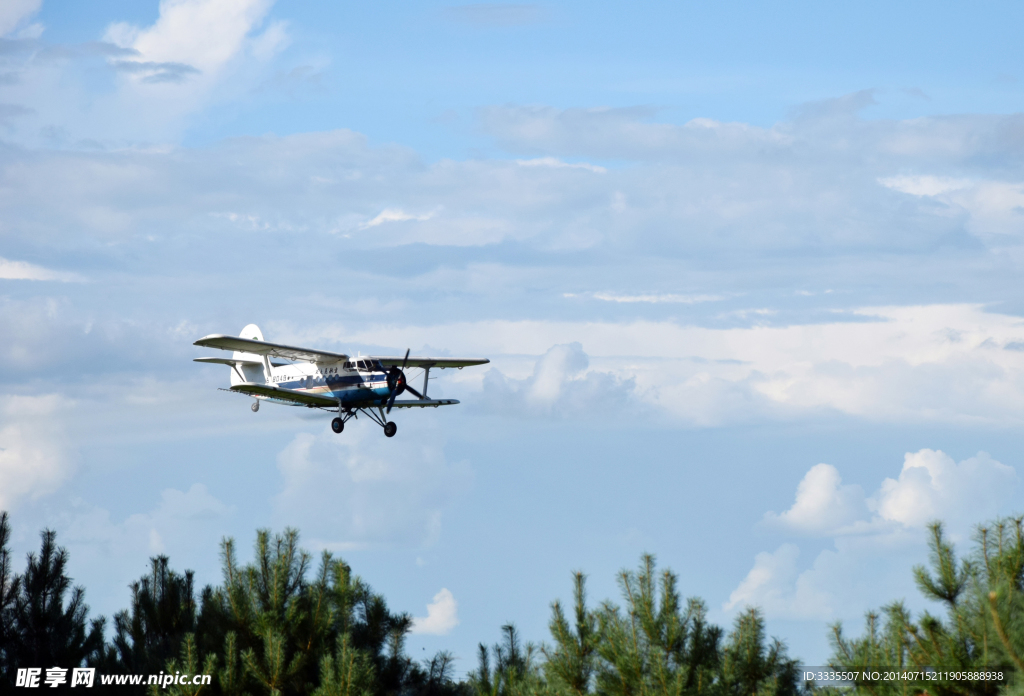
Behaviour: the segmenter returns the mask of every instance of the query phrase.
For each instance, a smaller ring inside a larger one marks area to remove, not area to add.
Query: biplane
[[[231,358],[209,357],[196,358],[195,362],[228,365],[231,370],[229,391],[253,397],[252,411],[257,412],[261,401],[327,410],[338,414],[331,422],[334,433],[341,433],[348,421],[362,414],[381,427],[387,437],[393,437],[397,431],[397,423],[387,420],[392,408],[426,408],[459,404],[456,399],[432,399],[427,396],[431,369],[461,368],[489,363],[487,358],[411,357],[408,349],[404,357],[388,356],[351,356],[335,352],[310,349],[266,342],[259,328],[252,324],[245,327],[238,337],[213,333],[198,340],[193,345],[233,352]],[[407,368],[421,368],[423,372],[422,392],[412,386],[404,373]],[[416,399],[397,399],[404,391],[414,395]]]

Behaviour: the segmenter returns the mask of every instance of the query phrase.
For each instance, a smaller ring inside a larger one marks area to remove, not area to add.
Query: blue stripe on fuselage
[[[357,374],[329,376],[325,382],[309,388],[305,387],[307,375],[273,383],[285,388],[340,400],[344,404],[364,403],[377,404],[385,402],[390,394],[387,386],[385,373],[371,373],[363,375]],[[370,387],[372,383],[380,386]]]

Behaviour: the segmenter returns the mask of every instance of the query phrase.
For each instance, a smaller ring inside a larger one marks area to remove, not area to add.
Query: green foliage
[[[1010,677],[1009,692],[1019,691],[1018,676],[1024,669],[1024,537],[1021,520],[998,520],[990,527],[979,527],[974,552],[970,558],[959,560],[952,545],[946,540],[941,523],[931,524],[929,567],[916,567],[913,571],[917,587],[927,599],[940,603],[944,610],[945,617],[926,612],[915,622],[900,602],[884,607],[884,621],[879,627],[879,614],[868,613],[866,635],[852,641],[843,637],[840,624],[833,627],[833,665],[848,670],[905,667],[913,672],[932,667],[940,676],[947,672],[1002,672]],[[993,681],[937,678],[910,683],[857,683],[856,690],[878,696],[900,696],[926,691],[932,696],[992,696],[1007,689]]]
[[[767,642],[763,617],[758,609],[750,608],[737,617],[734,629],[722,651],[718,693],[724,696],[796,696],[799,690],[798,662],[787,656],[785,647],[777,638]]]
[[[151,559],[150,574],[130,584],[131,596],[131,608],[117,613],[114,618],[115,634],[103,657],[93,662],[101,671],[125,674],[144,673],[157,673],[165,668],[169,660],[175,658],[185,638],[196,630],[197,613],[193,585],[193,574],[189,570],[183,576],[171,570],[166,555]],[[120,693],[143,692],[131,687],[119,687]]]
[[[297,531],[289,530],[275,537],[263,529],[257,533],[254,562],[243,567],[238,564],[232,540],[222,542],[223,585],[204,593],[198,629],[201,644],[218,654],[218,664],[222,665],[218,689],[228,695],[254,694],[307,694],[325,688],[356,694],[365,692],[380,696],[399,692],[406,681],[420,673],[404,654],[404,637],[411,626],[411,616],[391,614],[384,600],[353,575],[348,566],[325,551],[313,580],[307,579],[312,557],[299,548]]]
[[[531,643],[523,645],[514,624],[507,624],[501,627],[502,641],[494,645],[490,652],[484,644],[479,645],[477,671],[469,675],[469,684],[473,693],[479,696],[523,696],[544,690],[545,686],[538,668],[537,660],[538,648]],[[493,652],[494,666],[492,671],[489,657]]]
[[[591,680],[596,666],[598,639],[596,616],[586,608],[586,578],[580,571],[573,574],[574,613],[574,626],[570,627],[559,602],[552,603],[552,618],[549,624],[550,631],[555,644],[553,648],[543,650],[545,660],[544,671],[549,683],[557,690],[567,692],[575,696],[584,696],[590,693]]]
[[[325,655],[321,660],[320,671],[320,684],[313,696],[371,696],[374,673],[372,665],[365,652],[353,649],[349,636],[345,634],[338,639],[334,653]]]
[[[209,654],[201,664],[193,633],[189,633],[184,636],[181,644],[181,648],[178,659],[173,659],[167,662],[166,668],[162,670],[169,674],[202,675],[213,675],[216,670],[216,657]],[[212,686],[187,684],[173,684],[165,688],[157,685],[149,685],[148,692],[150,696],[157,696],[164,694],[171,696],[198,696],[212,692]]]
[[[0,684],[10,684],[16,667],[50,667],[56,665],[69,668],[81,666],[87,657],[100,652],[103,647],[103,619],[87,622],[88,608],[84,601],[84,588],[71,586],[71,579],[66,575],[67,551],[56,545],[56,534],[51,530],[43,530],[39,555],[29,554],[25,574],[16,577],[11,575],[9,553],[6,545],[9,538],[9,525],[6,513],[0,513],[0,609],[4,625],[0,647],[4,670],[0,677]]]
[[[0,511],[0,686],[13,689],[13,680],[9,678],[15,666],[13,653],[17,634],[15,630],[15,604],[19,595],[21,578],[13,572],[11,556],[8,546],[10,535],[10,526],[8,513]]]
[[[621,571],[618,582],[626,605],[622,610],[606,601],[597,613],[600,640],[597,652],[600,658],[596,672],[596,689],[598,693],[619,696],[658,694],[673,696],[711,693],[721,686],[719,675],[721,629],[707,623],[705,606],[700,599],[689,599],[684,607],[676,588],[677,577],[668,570],[657,575],[653,556],[644,555],[638,572]]]
[[[653,556],[645,555],[637,572],[623,571],[618,578],[624,604],[621,608],[607,601],[594,610],[587,607],[585,575],[577,572],[573,577],[573,620],[571,625],[559,601],[553,604],[549,626],[554,645],[541,648],[544,664],[534,666],[532,647],[521,648],[513,626],[503,626],[504,642],[492,648],[497,660],[492,671],[487,647],[480,645],[478,669],[469,677],[476,696],[505,696],[509,694],[576,696],[790,696],[799,693],[797,662],[788,658],[782,642],[766,640],[763,617],[753,608],[738,616],[735,627],[723,645],[721,629],[707,622],[705,604],[696,598],[682,602],[676,587],[677,577],[669,571],[657,573]]]
[[[637,572],[623,571],[618,578],[624,603],[588,607],[585,575],[573,574],[573,605],[567,613],[557,600],[551,607],[551,646],[540,646],[524,641],[513,623],[501,627],[501,640],[489,648],[480,644],[478,668],[461,683],[454,679],[454,655],[443,650],[419,665],[405,654],[405,641],[413,623],[410,615],[390,612],[385,599],[354,575],[348,565],[325,551],[313,573],[313,558],[299,546],[298,532],[257,531],[253,560],[244,566],[238,562],[233,539],[221,544],[222,583],[202,588],[197,602],[192,572],[175,573],[166,557],[152,558],[148,574],[131,584],[131,606],[115,615],[113,641],[103,643],[101,617],[87,631],[83,589],[73,588],[65,574],[66,552],[56,546],[53,532],[44,532],[41,554],[30,556],[25,574],[14,575],[7,546],[10,530],[6,513],[0,518],[0,686],[11,685],[14,665],[79,666],[85,658],[102,675],[211,675],[210,685],[194,684],[94,686],[94,693],[188,696],[767,696],[796,696],[796,667],[779,641],[766,639],[761,613],[751,608],[741,615],[724,642],[722,629],[707,622],[705,605],[698,599],[681,600],[673,572],[656,572],[653,556],[644,556]],[[1005,629],[1008,645],[1018,638],[1016,623]],[[993,555],[992,562],[1010,573],[1007,559]],[[932,584],[944,593],[949,584],[939,575]]]

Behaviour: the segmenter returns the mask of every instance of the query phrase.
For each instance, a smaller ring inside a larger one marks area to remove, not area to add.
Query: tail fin
[[[238,361],[243,361],[247,364],[240,364],[239,369],[246,382],[264,383],[267,379],[265,367],[270,365],[263,356],[257,354],[234,351],[231,359]],[[257,325],[251,324],[245,327],[238,336],[242,338],[263,341],[264,339],[261,331]],[[236,370],[231,370],[231,385],[241,384],[243,380]]]

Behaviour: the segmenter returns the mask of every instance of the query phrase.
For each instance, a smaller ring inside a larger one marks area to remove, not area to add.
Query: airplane
[[[456,358],[410,357],[408,348],[404,357],[384,356],[351,356],[340,353],[265,342],[258,326],[251,324],[244,328],[239,336],[212,334],[195,341],[194,345],[233,351],[231,358],[206,357],[196,358],[195,362],[229,365],[231,369],[229,391],[255,397],[251,410],[257,412],[261,401],[328,410],[338,414],[331,422],[332,431],[341,434],[347,422],[361,413],[383,428],[385,436],[392,437],[397,433],[397,424],[387,418],[393,408],[434,407],[459,404],[456,399],[432,399],[427,396],[430,369],[459,368],[490,363],[487,358]],[[424,369],[422,393],[410,385],[404,373],[407,366]],[[405,390],[418,398],[396,400]],[[281,358],[292,362],[272,362],[269,358]]]

